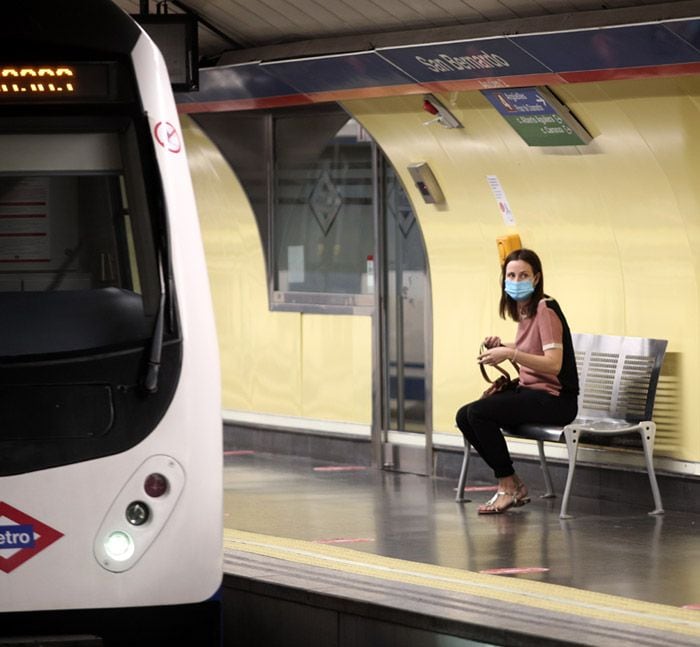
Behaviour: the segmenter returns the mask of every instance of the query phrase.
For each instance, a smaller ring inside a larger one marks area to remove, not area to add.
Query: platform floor
[[[399,567],[391,559],[448,570],[436,570],[435,581],[458,580],[445,574],[460,572],[472,580],[488,575],[489,587],[520,587],[522,595],[532,598],[534,592],[546,599],[578,595],[575,606],[610,607],[610,615],[615,617],[614,607],[631,608],[641,617],[667,617],[682,628],[680,644],[700,644],[700,515],[669,512],[660,517],[648,516],[647,509],[572,497],[569,508],[576,518],[564,521],[558,518],[559,500],[537,499],[538,491],[532,486],[533,503],[499,516],[478,516],[475,504],[491,496],[491,491],[474,491],[470,495],[476,503],[456,504],[453,481],[248,451],[230,451],[225,453],[225,527],[238,535],[239,546],[266,543],[246,539],[247,535],[275,538],[278,547],[298,541],[296,555],[314,552],[307,547],[318,546],[321,560],[327,559],[322,551],[332,547],[353,553],[337,553],[338,561],[348,562],[347,555],[372,565],[377,555],[388,560],[382,570],[409,571],[409,567]],[[651,627],[661,635],[668,630],[664,624]],[[657,644],[653,636],[638,643]],[[508,602],[508,591],[501,601]]]

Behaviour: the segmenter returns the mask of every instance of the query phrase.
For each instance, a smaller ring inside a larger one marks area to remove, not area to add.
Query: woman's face
[[[507,264],[505,274],[505,279],[511,281],[517,282],[530,279],[533,283],[534,286],[539,282],[539,275],[535,275],[532,266],[524,260],[512,260]]]

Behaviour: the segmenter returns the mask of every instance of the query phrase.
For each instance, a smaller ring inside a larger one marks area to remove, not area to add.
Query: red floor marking
[[[366,467],[362,466],[324,466],[320,467],[314,467],[313,470],[316,471],[332,472],[349,471],[363,471],[367,469]]]
[[[363,543],[372,542],[376,541],[372,538],[335,538],[331,539],[320,539],[314,540],[314,543],[327,544],[354,543]]]
[[[681,608],[685,609],[696,610],[700,610],[700,603],[694,603],[696,604],[691,604],[685,605]]]
[[[250,455],[255,453],[254,451],[250,450],[232,450],[228,451],[224,451],[224,456],[231,456]]]
[[[551,569],[543,567],[515,567],[511,568],[505,568],[487,569],[478,571],[483,574],[504,575],[516,574],[548,572]]]
[[[498,491],[498,485],[494,485],[492,486],[469,486],[464,488],[464,492],[478,492],[485,491],[483,492],[490,491]]]

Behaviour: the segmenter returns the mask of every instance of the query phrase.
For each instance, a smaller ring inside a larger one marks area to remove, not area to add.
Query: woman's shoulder
[[[546,308],[551,308],[556,309],[560,308],[556,300],[550,296],[545,295],[538,303],[538,311],[542,311]]]
[[[538,302],[537,313],[538,315],[543,313],[554,314],[561,318],[563,315],[562,311],[557,301],[553,297],[546,295]]]

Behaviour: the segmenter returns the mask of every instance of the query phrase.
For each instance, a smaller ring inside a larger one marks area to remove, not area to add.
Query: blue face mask
[[[508,296],[517,301],[527,300],[534,292],[534,287],[532,279],[525,279],[527,280],[517,281],[505,280],[504,290]]]

